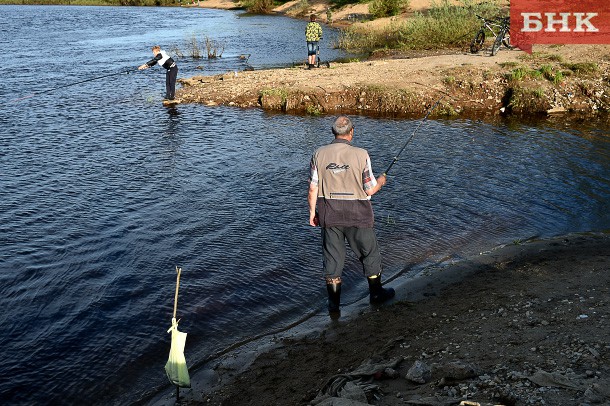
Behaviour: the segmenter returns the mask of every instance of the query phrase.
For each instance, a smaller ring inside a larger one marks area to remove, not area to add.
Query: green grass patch
[[[523,79],[529,75],[530,73],[530,69],[525,67],[521,67],[514,69],[509,73],[506,76],[508,80],[515,81],[519,81]]]
[[[579,63],[562,63],[561,66],[566,69],[568,69],[573,72],[579,74],[590,74],[596,72],[599,68],[597,64],[592,62],[583,62]]]
[[[306,109],[307,114],[315,116],[318,116],[322,114],[322,112],[319,106],[315,105],[308,105]]]
[[[284,101],[287,99],[288,93],[286,89],[284,88],[265,88],[260,91],[260,96],[275,96],[279,97]]]
[[[508,102],[508,107],[515,112],[526,113],[530,113],[546,111],[548,107],[546,102],[544,99],[545,92],[543,88],[539,87],[533,88],[517,86],[509,89],[507,96]]]
[[[442,0],[438,2],[433,2],[431,9],[426,12],[418,12],[406,21],[392,23],[383,30],[377,30],[359,27],[350,27],[343,31],[337,44],[339,48],[351,51],[362,51],[371,52],[378,49],[424,50],[434,49],[467,47],[480,26],[480,22],[475,15],[476,14],[492,18],[502,14],[501,4],[498,0],[482,3],[475,3],[471,0],[461,0],[459,5],[452,4],[447,0]]]
[[[543,77],[549,81],[555,84],[557,84],[563,81],[564,77],[561,71],[558,71],[554,70],[553,66],[546,64],[548,65],[542,65],[538,70]]]
[[[519,63],[513,61],[509,61],[507,62],[503,62],[498,65],[502,67],[503,68],[515,68],[519,66]]]
[[[566,76],[563,71],[556,70],[551,64],[546,64],[537,69],[533,69],[521,66],[513,70],[505,75],[507,80],[518,82],[526,78],[537,79],[545,79],[555,84],[561,83]]]
[[[459,115],[459,113],[448,103],[444,102],[440,104],[436,110],[433,115],[435,116],[439,116],[452,117]]]

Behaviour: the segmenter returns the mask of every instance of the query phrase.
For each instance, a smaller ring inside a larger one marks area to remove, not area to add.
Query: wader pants
[[[378,275],[381,271],[381,256],[375,233],[373,228],[341,227],[332,227],[322,228],[323,258],[323,267],[324,277],[328,279],[341,277],[344,265],[346,252],[345,239],[364,267],[363,270],[366,277]]]
[[[166,71],[166,97],[164,98],[171,100],[175,98],[175,89],[178,70],[177,65],[175,65]]]

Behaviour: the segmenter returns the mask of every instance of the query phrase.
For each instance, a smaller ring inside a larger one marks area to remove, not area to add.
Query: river
[[[178,313],[181,330],[189,333],[185,352],[189,365],[201,365],[205,360],[250,337],[276,331],[325,309],[319,231],[307,225],[307,170],[312,151],[329,141],[333,117],[273,115],[260,110],[188,105],[163,108],[164,74],[158,66],[143,72],[124,74],[151,58],[150,45],[186,49],[191,38],[212,38],[224,45],[223,57],[213,60],[177,57],[180,77],[244,70],[243,55],[250,55],[248,63],[256,69],[303,63],[305,22],[274,16],[246,16],[242,12],[185,8],[134,8],[47,6],[1,6],[0,44],[5,52],[2,83],[0,206],[0,344],[4,354],[0,370],[0,398],[4,404],[128,404],[146,399],[168,385],[165,374],[177,265],[182,268]],[[469,120],[431,120],[422,127],[393,169],[388,185],[373,199],[386,279],[395,284],[402,283],[429,264],[458,259],[501,245],[531,238],[544,238],[574,232],[610,232],[610,129],[604,121],[515,121],[509,119],[491,123]],[[383,171],[419,121],[355,116],[357,145],[369,149],[375,172]],[[364,299],[367,289],[356,259],[349,256],[344,277],[344,303]],[[322,53],[328,60],[345,56],[331,47],[337,33],[326,27]]]

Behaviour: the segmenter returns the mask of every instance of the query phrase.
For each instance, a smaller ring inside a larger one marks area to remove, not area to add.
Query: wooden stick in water
[[[174,307],[173,316],[174,320],[176,318],[177,308],[178,295],[179,287],[180,276],[181,272],[181,268],[180,268],[176,266],[177,278],[176,288],[175,292],[175,296]]]

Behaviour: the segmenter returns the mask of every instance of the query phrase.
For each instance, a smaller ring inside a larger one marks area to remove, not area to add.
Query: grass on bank
[[[592,62],[567,63],[561,62],[555,65],[548,63],[543,64],[537,68],[532,68],[525,66],[521,66],[515,62],[506,62],[499,65],[504,68],[511,68],[513,69],[504,76],[509,81],[517,82],[528,78],[535,79],[539,79],[543,78],[554,84],[561,83],[565,77],[574,75],[585,76],[594,73],[599,69],[597,64]]]
[[[460,0],[458,5],[453,4],[448,0],[440,0],[440,2],[433,1],[430,9],[425,12],[415,12],[411,18],[403,20],[393,20],[389,25],[382,29],[373,29],[364,25],[353,26],[343,31],[337,44],[338,48],[350,51],[361,51],[370,52],[381,49],[420,50],[467,47],[478,30],[480,23],[475,14],[490,18],[506,15],[508,12],[502,8],[501,0],[493,0],[477,4],[474,0]]]

